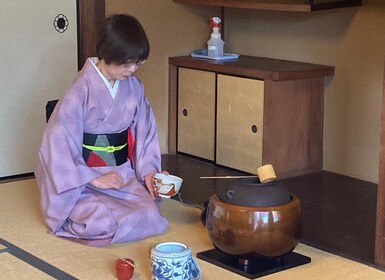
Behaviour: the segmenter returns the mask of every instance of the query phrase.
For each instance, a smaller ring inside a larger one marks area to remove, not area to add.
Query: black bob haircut
[[[120,65],[125,63],[128,61],[137,62],[142,61],[147,59],[149,54],[150,48],[147,36],[141,24],[135,17],[125,14],[118,15],[114,15],[107,17],[98,35],[96,47],[97,56],[100,60],[102,59],[108,64],[115,64]]]

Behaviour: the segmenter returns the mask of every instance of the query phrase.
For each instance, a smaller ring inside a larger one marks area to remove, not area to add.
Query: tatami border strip
[[[0,253],[5,253],[5,252],[9,253],[23,261],[33,266],[43,272],[57,279],[62,280],[78,280],[74,277],[57,268],[46,262],[38,258],[16,246],[12,244],[1,238],[0,239],[0,243],[7,248],[2,250],[1,248]]]

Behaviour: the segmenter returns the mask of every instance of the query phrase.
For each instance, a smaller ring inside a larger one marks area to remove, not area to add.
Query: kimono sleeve
[[[40,147],[39,154],[41,168],[38,168],[39,172],[36,172],[36,177],[40,184],[50,184],[50,186],[45,186],[46,189],[55,189],[56,193],[61,193],[84,185],[99,175],[98,173],[86,165],[82,156],[83,120],[83,113],[81,100],[66,95],[58,104],[48,123],[44,133],[42,142]]]
[[[156,121],[153,111],[148,101],[142,93],[139,103],[134,131],[135,131],[135,143],[134,154],[135,168],[138,179],[144,180],[144,176],[145,176],[153,172],[161,172],[161,158]],[[143,86],[140,87],[143,93]]]

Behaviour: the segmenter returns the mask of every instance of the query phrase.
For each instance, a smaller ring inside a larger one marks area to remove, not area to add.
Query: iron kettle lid
[[[291,196],[290,194],[282,182],[276,180],[266,183],[261,183],[258,178],[242,178],[242,179],[231,181],[217,188],[217,197],[224,202],[241,206],[260,207],[276,206],[286,204],[291,201]]]

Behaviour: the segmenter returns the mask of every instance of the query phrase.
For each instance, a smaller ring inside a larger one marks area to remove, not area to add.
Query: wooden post
[[[85,62],[88,57],[95,56],[96,54],[95,46],[96,42],[97,32],[99,28],[104,21],[105,17],[105,0],[78,0],[77,4],[78,6],[78,68],[81,69]]]
[[[384,72],[383,92],[382,107],[381,125],[380,136],[380,143],[379,166],[379,177],[378,181],[377,202],[376,226],[375,241],[375,264],[385,269],[385,204],[385,70]]]

